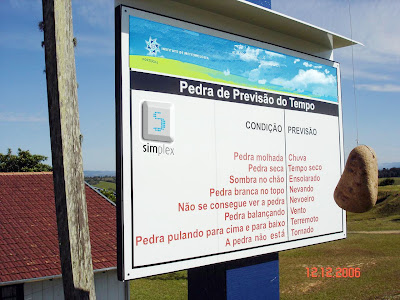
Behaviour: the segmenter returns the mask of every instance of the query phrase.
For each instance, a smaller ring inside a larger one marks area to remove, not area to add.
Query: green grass
[[[393,185],[400,185],[400,177],[389,177],[395,181]],[[384,180],[387,178],[379,178],[379,183]]]
[[[370,231],[393,230],[400,230],[400,216],[390,216],[382,218],[361,219],[352,217],[352,220],[348,222],[348,231]]]
[[[349,234],[347,239],[343,240],[286,251],[280,253],[280,287],[281,299],[388,299],[389,296],[400,295],[400,287],[399,283],[400,273],[400,235],[368,234]],[[330,267],[334,269],[348,267],[359,267],[361,271],[361,278],[307,278],[306,267]]]
[[[114,191],[115,193],[116,189],[116,184],[111,182],[101,181],[99,183],[94,185],[96,187],[112,191]]]
[[[389,185],[385,186],[379,186],[379,191],[382,192],[388,192],[399,191],[400,187],[399,185]]]
[[[368,212],[360,214],[347,213],[347,230],[349,231],[347,239],[323,244],[285,251],[280,253],[280,269],[281,299],[390,299],[391,296],[400,295],[400,287],[399,283],[400,273],[400,234],[363,234],[351,233],[351,231],[371,231],[400,230],[400,178],[396,178],[395,185],[379,187],[378,192],[378,202],[376,206]],[[361,267],[361,278],[307,278],[306,267],[332,267],[333,269],[347,267]]]
[[[178,272],[145,278],[143,279],[132,280],[130,283],[130,299],[135,300],[181,300],[187,299],[188,292],[187,291],[187,272],[185,271]]]
[[[400,254],[399,250],[400,240],[400,235],[372,234],[350,234],[347,239],[311,246],[281,252],[279,256],[280,274],[280,291],[281,299],[390,299],[391,296],[400,295],[400,287],[399,283],[400,273]],[[145,300],[180,299],[187,299],[187,271],[173,273],[131,281],[131,299]],[[347,267],[360,268],[361,278],[307,278],[306,267],[323,267],[342,268]]]
[[[378,191],[378,203],[370,211],[361,214],[351,213],[347,213],[347,231],[365,231],[388,230],[400,230],[400,185],[391,185],[389,186],[379,186]]]

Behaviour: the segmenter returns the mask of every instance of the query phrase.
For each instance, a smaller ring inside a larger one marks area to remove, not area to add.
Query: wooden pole
[[[42,0],[43,8],[45,57],[50,130],[52,154],[53,174],[59,243],[64,292],[65,299],[95,299],[95,293],[92,261],[84,183],[80,138],[79,119],[73,37],[71,0]]]

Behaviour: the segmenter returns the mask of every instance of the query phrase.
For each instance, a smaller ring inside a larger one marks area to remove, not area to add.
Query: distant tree
[[[379,186],[383,186],[392,185],[395,183],[395,180],[391,178],[387,178],[383,180],[379,183]]]
[[[85,177],[85,181],[91,185],[94,186],[98,184],[99,184],[100,181],[110,182],[112,183],[116,183],[116,177],[114,176],[93,176],[91,177]]]
[[[116,196],[114,192],[110,190],[103,189],[99,191],[107,198],[115,203],[116,203]]]
[[[400,168],[392,168],[388,169],[384,168],[383,169],[378,171],[378,174],[379,178],[397,177],[400,177]]]
[[[18,147],[18,155],[13,155],[11,149],[8,149],[7,155],[0,153],[0,172],[36,172],[51,171],[52,167],[41,162],[47,159],[47,157],[42,155],[32,154],[27,150],[22,150]]]

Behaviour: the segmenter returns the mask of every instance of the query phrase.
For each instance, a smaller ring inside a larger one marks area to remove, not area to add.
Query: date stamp
[[[335,267],[337,268],[329,267],[306,267],[306,274],[308,278],[360,278],[361,276],[361,269],[358,267]]]

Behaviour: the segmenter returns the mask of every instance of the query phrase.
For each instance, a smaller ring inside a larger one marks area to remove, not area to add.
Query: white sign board
[[[126,280],[315,244],[345,238],[345,213],[333,201],[333,191],[340,177],[343,166],[342,131],[339,68],[337,63],[257,41],[129,8],[122,7],[120,19],[121,23],[120,49],[121,69],[117,78],[121,78],[120,99],[117,104],[119,203],[119,265],[121,277]]]

